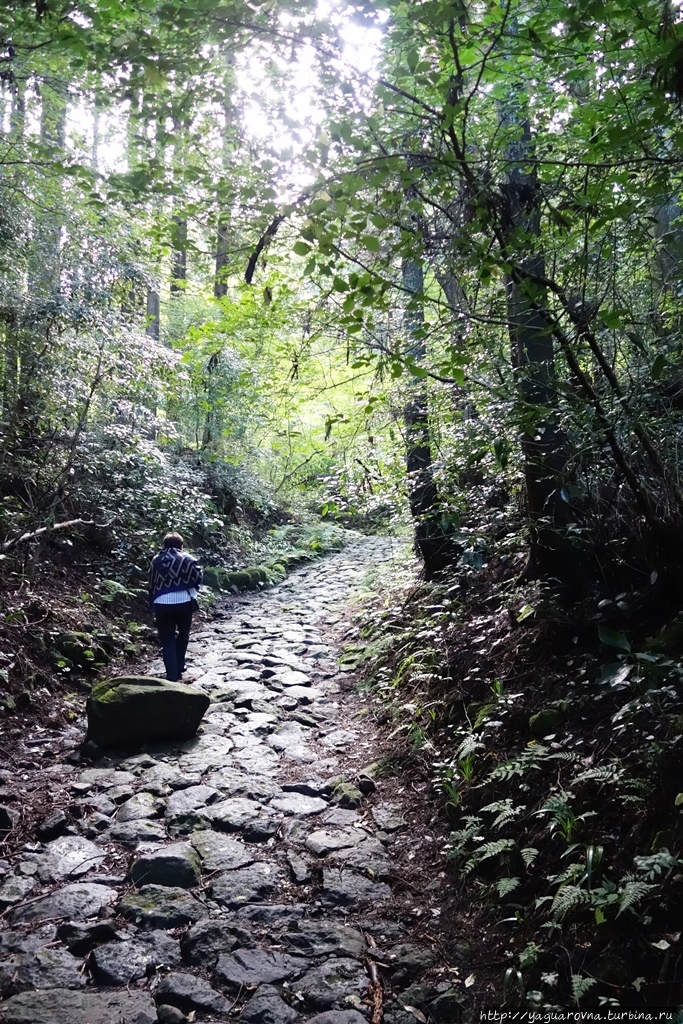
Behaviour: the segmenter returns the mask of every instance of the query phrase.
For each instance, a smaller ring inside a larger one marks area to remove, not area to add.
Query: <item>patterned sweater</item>
[[[196,559],[176,548],[168,548],[161,551],[152,559],[149,577],[150,602],[161,596],[191,588],[197,588],[201,585],[203,578],[203,571]]]

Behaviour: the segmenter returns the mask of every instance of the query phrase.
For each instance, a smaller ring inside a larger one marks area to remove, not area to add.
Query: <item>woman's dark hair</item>
[[[183,548],[183,538],[178,532],[168,532],[163,539],[163,547],[167,549],[170,548]]]

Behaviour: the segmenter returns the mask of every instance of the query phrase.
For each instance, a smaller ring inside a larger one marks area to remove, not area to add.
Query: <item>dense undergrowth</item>
[[[392,726],[393,755],[408,770],[429,774],[447,821],[443,855],[451,880],[449,914],[453,950],[468,951],[470,988],[462,996],[479,1006],[570,1007],[674,1007],[681,1002],[680,922],[683,911],[683,619],[660,606],[632,621],[626,633],[614,627],[616,602],[625,606],[624,596],[588,599],[566,608],[550,586],[519,582],[524,559],[511,540],[479,561],[465,556],[454,569],[428,585],[415,576],[371,582],[371,590],[389,595],[364,605],[357,640],[346,649],[345,664],[360,669],[364,686],[374,689],[381,714]]]
[[[117,670],[157,642],[146,595],[149,560],[167,529],[181,530],[187,546],[209,570],[200,603],[209,615],[217,596],[278,582],[292,566],[344,545],[347,533],[307,512],[304,505],[279,502],[249,469],[188,450],[162,446],[129,429],[117,427],[86,434],[73,458],[72,473],[56,499],[50,484],[50,470],[65,454],[54,449],[41,468],[32,455],[32,473],[26,474],[19,454],[13,473],[6,464],[0,478],[2,490],[0,533],[6,540],[0,563],[4,583],[0,596],[0,732],[22,734],[21,714],[58,727],[80,714],[84,695],[99,672]],[[35,530],[36,520],[48,528]],[[71,524],[55,531],[55,523]]]

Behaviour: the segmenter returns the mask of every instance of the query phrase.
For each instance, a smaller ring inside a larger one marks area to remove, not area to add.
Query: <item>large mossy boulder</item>
[[[267,568],[259,566],[238,570],[228,570],[221,567],[209,566],[204,569],[204,584],[213,590],[237,592],[241,590],[253,590],[266,585],[269,581],[269,573]]]
[[[88,731],[87,738],[102,747],[123,746],[136,746],[148,742],[172,739],[188,739],[194,735],[210,702],[208,695],[183,684],[152,677],[122,676],[98,682],[93,688],[87,702]]]

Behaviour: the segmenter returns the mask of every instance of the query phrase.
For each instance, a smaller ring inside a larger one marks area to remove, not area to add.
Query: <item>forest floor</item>
[[[404,546],[386,538],[360,538],[338,553],[292,573],[282,584],[260,593],[224,600],[209,617],[196,623],[188,654],[188,680],[212,699],[199,734],[189,741],[109,754],[90,766],[73,755],[84,734],[84,719],[56,731],[36,723],[7,752],[1,792],[6,820],[1,850],[0,1019],[9,1024],[131,1024],[239,1019],[250,1024],[407,1024],[458,1021],[471,984],[468,968],[445,938],[451,931],[442,849],[448,825],[439,816],[427,779],[398,776],[386,752],[389,729],[378,731],[370,697],[357,692],[353,675],[338,668],[351,605],[369,568],[397,559],[397,573],[405,564]],[[159,660],[137,667],[152,675],[163,672]]]

